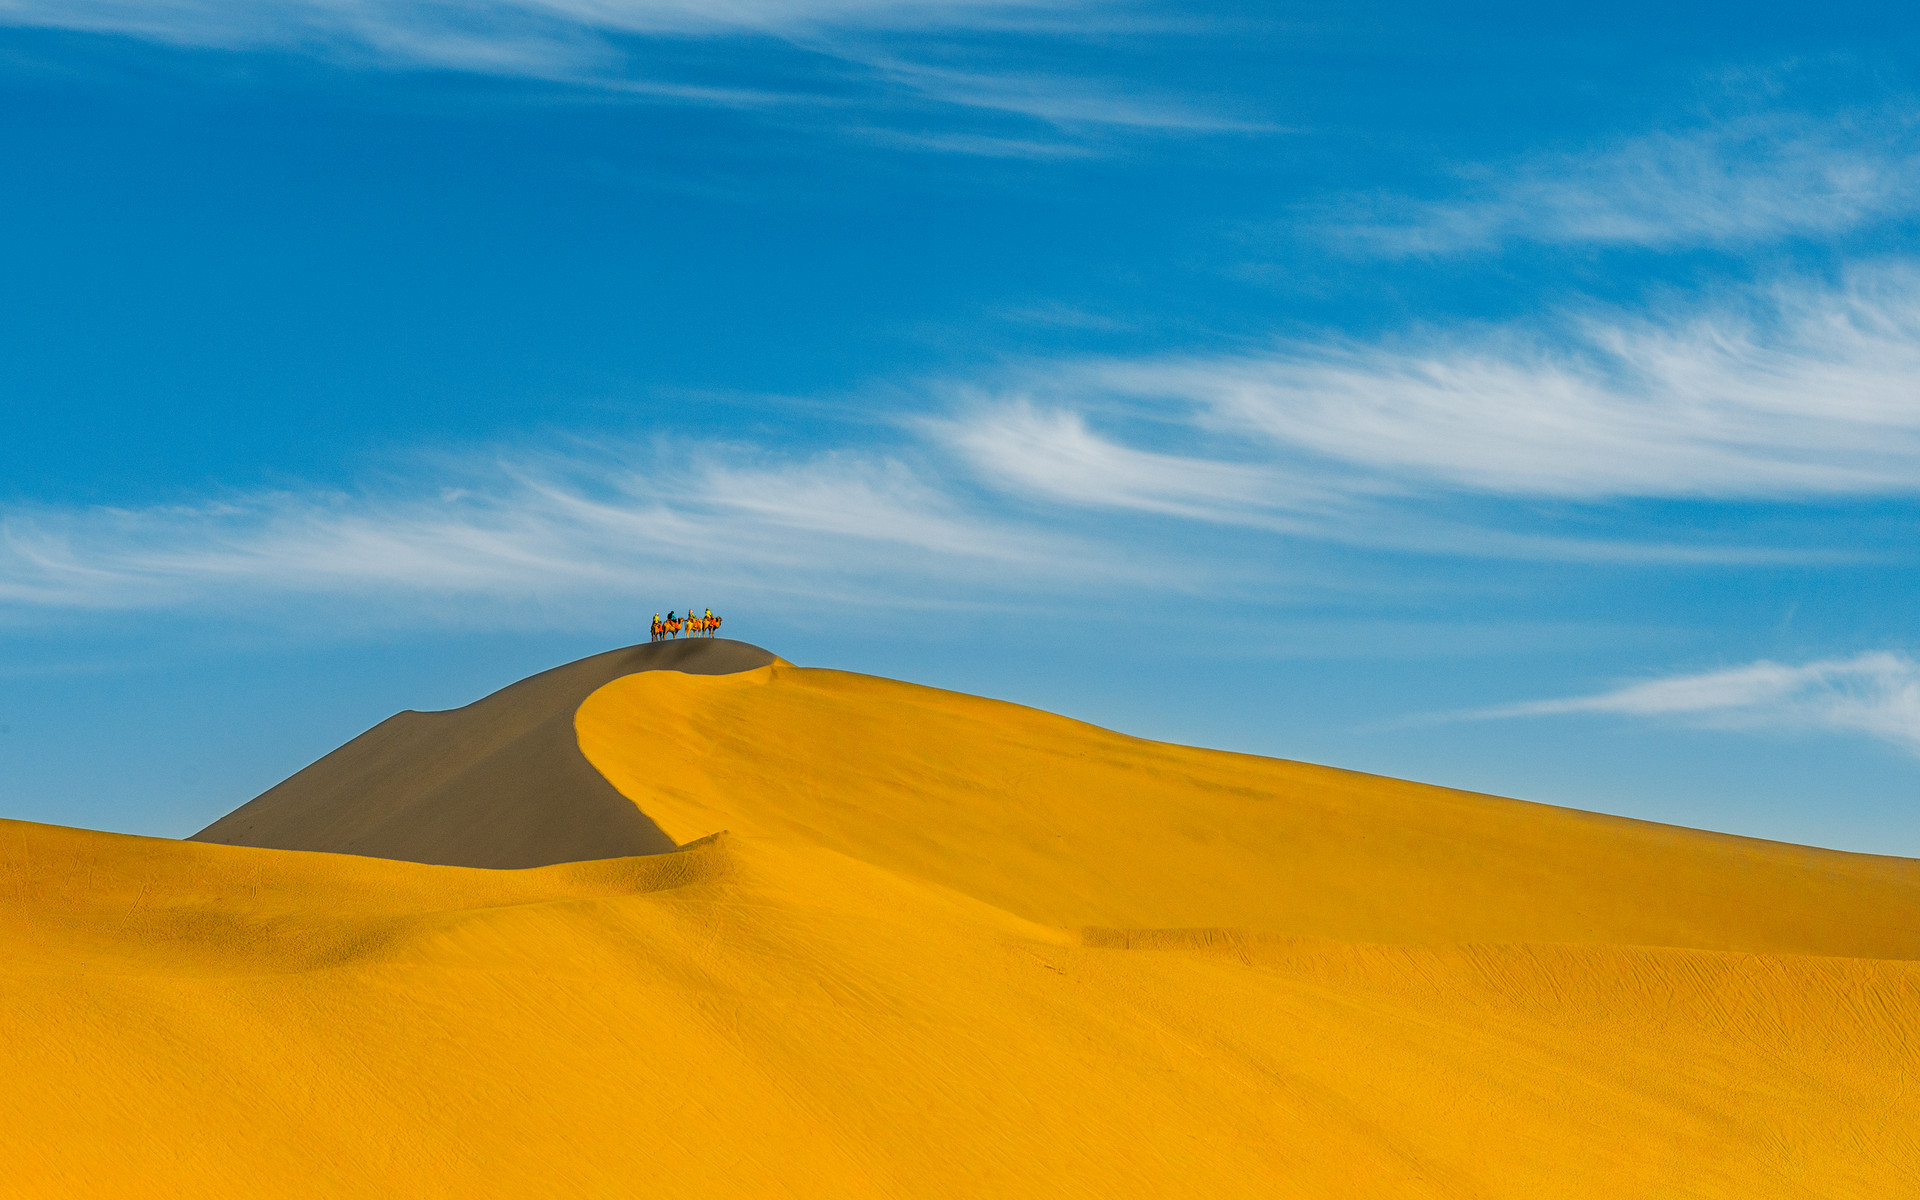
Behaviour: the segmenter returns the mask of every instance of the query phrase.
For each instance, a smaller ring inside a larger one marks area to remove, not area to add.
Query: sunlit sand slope
[[[1016,705],[841,672],[779,666],[715,679],[655,673],[618,679],[589,697],[576,719],[584,754],[671,836],[683,840],[722,828],[830,848],[895,872],[956,889],[1029,919],[1057,926],[1225,927],[1353,940],[1400,942],[1575,942],[1899,958],[1920,958],[1920,863],[1758,841],[1567,810],[1320,767],[1143,741]]]
[[[849,675],[775,666],[726,677],[650,672],[601,687],[577,713],[581,751],[684,847],[672,853],[508,872],[137,838],[0,822],[0,1192],[21,1195],[1723,1197],[1906,1195],[1920,1170],[1920,963],[1912,962],[1916,864],[1713,837],[1306,767],[1138,742],[1023,709]]]

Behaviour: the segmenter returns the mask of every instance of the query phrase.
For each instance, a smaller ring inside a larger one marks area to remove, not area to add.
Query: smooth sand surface
[[[19,1195],[1725,1197],[1910,1195],[1920,1168],[1920,864],[1704,834],[1294,764],[1142,742],[1027,709],[872,678],[777,665],[715,677],[654,670],[600,686],[575,714],[580,751],[682,848],[661,854],[507,872],[180,842],[0,822],[0,1188]]]
[[[956,889],[1025,918],[1060,927],[1219,927],[1370,942],[1566,942],[1920,959],[1920,861],[1828,851],[1568,810],[1323,767],[1146,741],[1019,706],[850,673],[780,667],[717,680],[646,674],[616,680],[587,700],[576,720],[585,756],[670,835],[680,840],[722,829],[831,849],[904,875]]]
[[[764,666],[775,660],[767,650],[729,639],[691,638],[638,645],[588,658],[530,677],[457,710],[400,712],[192,836],[193,840],[231,845],[344,853],[444,865],[514,868],[664,852],[675,844],[580,757],[573,729],[574,712],[587,695],[614,678],[651,669],[716,675]]]

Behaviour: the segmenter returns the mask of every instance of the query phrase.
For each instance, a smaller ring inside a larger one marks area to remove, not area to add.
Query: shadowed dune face
[[[619,652],[550,672],[443,717],[440,730],[322,759],[287,821],[381,833],[380,811],[407,813],[415,837],[465,814],[498,757],[550,764],[557,712],[574,758],[677,850],[508,871],[130,837],[0,820],[0,1194],[19,1195],[795,1196],[1601,1198],[1909,1195],[1920,1167],[1920,863],[1723,837],[1291,763],[1141,741],[1026,708],[695,645]],[[656,669],[712,652],[731,674]]]
[[[574,712],[587,695],[614,678],[649,670],[713,675],[752,669],[776,661],[766,650],[730,639],[705,638],[643,644],[594,656],[528,678],[457,710],[399,713],[198,832],[190,840],[220,844],[341,853],[444,865],[509,868],[660,853],[676,844],[581,757],[574,734]]]

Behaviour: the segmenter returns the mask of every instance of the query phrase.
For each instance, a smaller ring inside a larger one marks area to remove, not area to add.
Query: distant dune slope
[[[511,868],[662,852],[675,844],[581,758],[573,732],[573,712],[588,694],[613,678],[653,669],[717,675],[766,665],[775,659],[768,651],[734,640],[700,638],[645,644],[586,658],[521,681],[462,708],[440,712],[407,711],[396,715],[195,834],[192,840],[235,845],[335,852],[447,865]]]
[[[1139,740],[1029,708],[877,678],[784,665],[716,679],[652,673],[615,680],[586,700],[576,721],[584,754],[675,839],[723,829],[815,844],[977,897],[1029,919],[1061,927],[1230,927],[1296,935],[1383,942],[1572,942],[1898,958],[1920,958],[1920,863],[1753,840],[1539,805],[1322,767]]]
[[[1693,833],[1296,764],[1143,742],[1013,705],[780,662],[721,676],[657,670],[601,682],[570,716],[579,750],[682,846],[671,852],[509,871],[138,838],[0,820],[0,1195],[33,1196],[832,1197],[1661,1197],[1885,1197],[1910,1195],[1920,1172],[1920,962],[1914,953],[1916,863]]]

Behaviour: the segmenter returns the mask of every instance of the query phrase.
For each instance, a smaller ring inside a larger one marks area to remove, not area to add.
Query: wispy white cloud
[[[1264,519],[1275,509],[1328,512],[1335,500],[1457,496],[1597,502],[1628,498],[1797,502],[1920,494],[1920,271],[1905,263],[1858,269],[1836,287],[1797,279],[1714,304],[1644,317],[1589,311],[1546,324],[1455,331],[1415,341],[1288,343],[1268,350],[1221,355],[1095,360],[1045,368],[1014,378],[943,433],[952,445],[991,474],[1083,504],[1212,511],[1224,518]],[[1188,456],[1169,457],[1155,445],[1172,438],[1201,447]]]
[[[0,509],[0,610],[204,608],[297,596],[360,596],[368,606],[567,607],[601,596],[718,579],[768,594],[840,596],[909,604],[1134,589],[1166,595],[1282,561],[1273,539],[1301,539],[1424,556],[1691,563],[1826,561],[1885,551],[1824,520],[1835,501],[1920,495],[1920,270],[1894,265],[1859,271],[1838,287],[1789,281],[1758,296],[1661,318],[1584,315],[1552,328],[1461,331],[1423,345],[1297,342],[1254,353],[1062,362],[928,390],[931,413],[903,421],[888,441],[793,457],[759,448],[698,443],[553,449],[417,471],[423,482],[305,493],[271,492],[142,510],[30,508]],[[1736,522],[1686,538],[1606,512],[1618,499],[1684,499],[1730,512],[1753,499],[1804,506],[1822,522],[1819,545],[1749,543]],[[1191,549],[1196,523],[1242,541],[1212,560]]]
[[[588,51],[574,39],[585,33],[692,35],[738,32],[796,37],[827,29],[945,29],[1008,25],[1022,14],[1048,14],[1079,7],[1070,0],[736,0],[727,4],[688,0],[500,0],[482,5],[446,0],[7,0],[0,4],[0,20],[8,24],[120,33],[193,45],[235,47],[280,46],[348,41],[396,59],[450,67],[530,69]]]
[[[1324,228],[1336,243],[1358,252],[1393,256],[1454,254],[1492,249],[1515,242],[1649,247],[1731,246],[1784,237],[1829,235],[1870,222],[1920,212],[1920,111],[1896,110],[1816,118],[1790,114],[1753,115],[1704,127],[1643,135],[1578,153],[1549,155],[1461,172],[1462,196],[1428,202],[1393,196],[1351,200]]]
[[[914,55],[925,40],[953,33],[989,33],[1032,40],[1100,26],[1125,5],[1118,0],[738,0],[726,4],[687,0],[500,0],[474,5],[445,0],[0,0],[0,25],[60,28],[207,48],[286,50],[390,67],[445,69],[581,85],[636,97],[738,108],[812,108],[866,113],[845,123],[850,132],[892,144],[969,155],[1038,158],[1079,157],[1091,152],[1060,131],[1249,132],[1266,127],[1208,112],[1182,99],[1040,69],[991,69],[979,58],[963,68]],[[748,36],[783,44],[817,72],[789,62],[784,85],[773,89],[704,60],[689,79],[637,49],[641,42]],[[904,98],[923,110],[971,112],[980,122],[1026,122],[1025,128],[894,129],[881,119]]]
[[[771,595],[831,596],[885,605],[955,600],[984,577],[1001,596],[1084,586],[1085,580],[1126,574],[1071,536],[1008,524],[966,509],[901,462],[873,456],[831,455],[778,463],[723,447],[677,446],[668,449],[617,447],[440,466],[434,487],[370,487],[357,492],[272,492],[201,504],[137,509],[16,509],[0,514],[0,606],[27,610],[244,609],[291,597],[354,597],[405,614],[446,601],[463,610],[576,609],[607,595],[701,584]]]
[[[974,408],[964,420],[930,422],[931,432],[961,454],[982,477],[999,486],[1023,494],[1073,504],[1217,520],[1243,520],[1252,513],[1279,513],[1332,505],[1340,497],[1310,484],[1295,485],[1264,462],[1241,463],[1137,449],[1093,432],[1081,414],[1063,409],[1042,410],[1019,400]]]
[[[964,132],[924,132],[874,127],[862,127],[848,132],[882,145],[987,158],[1038,160],[1082,159],[1096,157],[1099,152],[1092,147],[1065,139],[1019,138]]]
[[[1229,117],[1165,96],[1143,96],[1139,85],[1129,88],[1030,72],[995,72],[956,68],[887,55],[869,57],[866,62],[884,77],[928,97],[953,105],[1032,117],[1059,128],[1096,127],[1167,131],[1254,133],[1276,132],[1272,125]]]
[[[1374,550],[1439,557],[1602,563],[1719,565],[1853,562],[1864,556],[1858,549],[1830,543],[1818,548],[1696,538],[1681,540],[1622,523],[1595,525],[1574,520],[1565,527],[1507,527],[1500,506],[1470,514],[1450,513],[1437,495],[1386,478],[1319,463],[1266,457],[1239,460],[1147,450],[1095,430],[1080,412],[1018,401],[976,405],[963,417],[928,420],[922,426],[979,480],[999,492],[1054,507],[1053,520],[1070,522],[1059,506],[1192,521]],[[1272,449],[1256,445],[1238,447],[1249,455]]]
[[[1494,719],[1592,713],[1624,715],[1738,729],[1827,730],[1866,734],[1920,756],[1920,664],[1901,654],[1877,650],[1846,659],[1827,659],[1794,666],[1764,660],[1737,667],[1640,681],[1599,694],[1502,706],[1463,715],[1469,719]]]

